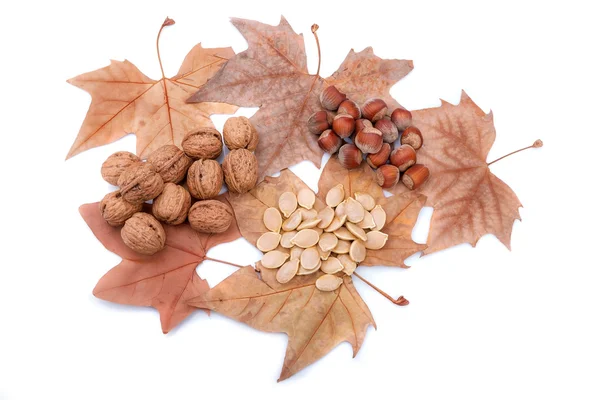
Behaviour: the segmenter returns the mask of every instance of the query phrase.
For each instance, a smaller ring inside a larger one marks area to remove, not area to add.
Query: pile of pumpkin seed
[[[258,249],[265,253],[261,259],[262,268],[277,269],[276,280],[282,284],[289,282],[297,275],[308,275],[321,270],[324,274],[316,280],[316,287],[323,291],[334,291],[344,282],[340,274],[352,275],[358,264],[365,259],[367,249],[376,250],[383,248],[389,236],[381,231],[386,221],[386,213],[370,194],[356,192],[353,197],[345,198],[344,188],[341,184],[330,189],[326,196],[326,207],[318,211],[313,208],[316,194],[306,187],[296,193],[286,192],[281,195],[278,201],[278,208],[272,207],[265,210],[262,221],[269,231],[261,235],[257,242]]]

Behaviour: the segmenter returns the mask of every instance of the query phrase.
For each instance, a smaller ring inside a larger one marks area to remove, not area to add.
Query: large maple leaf
[[[259,180],[303,160],[310,160],[319,168],[323,152],[317,144],[317,136],[308,132],[306,122],[310,115],[320,109],[319,95],[325,86],[334,84],[351,98],[361,102],[370,97],[380,97],[385,99],[392,108],[400,105],[389,95],[390,87],[411,71],[413,67],[411,60],[384,60],[374,55],[370,47],[356,54],[352,49],[339,69],[330,78],[324,79],[318,75],[308,74],[303,36],[295,33],[283,16],[278,27],[253,21],[233,18],[232,23],[248,41],[248,49],[232,57],[213,78],[188,100],[192,102],[217,101],[248,107],[261,107],[251,120],[261,137],[256,151],[259,168]]]
[[[233,241],[241,236],[235,222],[226,232],[219,234],[203,234],[195,231],[187,224],[174,226],[164,225],[167,238],[165,248],[152,256],[142,255],[128,248],[121,239],[120,228],[109,226],[101,216],[99,202],[80,206],[80,213],[94,234],[107,249],[122,257],[122,262],[106,273],[97,284],[92,293],[97,297],[109,301],[122,304],[154,307],[159,311],[162,329],[165,334],[187,317],[195,309],[186,303],[189,299],[200,295],[209,289],[207,282],[196,274],[197,265],[207,259],[206,254],[209,249],[219,244]]]
[[[480,237],[488,233],[493,234],[510,250],[510,239],[514,221],[521,218],[518,210],[521,204],[516,195],[508,185],[491,173],[487,157],[496,136],[492,113],[487,114],[463,91],[459,105],[453,105],[443,100],[440,107],[413,111],[413,124],[421,130],[424,140],[423,146],[418,153],[418,161],[428,166],[431,172],[431,179],[418,190],[427,196],[427,205],[434,207],[425,254],[441,250],[462,243],[469,243],[474,247]],[[396,185],[392,192],[399,193],[408,190],[402,185]],[[536,142],[532,147],[539,147],[542,142]]]
[[[83,151],[115,141],[130,133],[134,133],[137,138],[136,152],[142,159],[154,150],[166,144],[180,145],[185,134],[195,128],[208,126],[213,127],[210,115],[218,113],[222,114],[235,112],[237,107],[226,104],[213,103],[187,104],[186,99],[208,81],[234,53],[230,47],[205,49],[198,43],[186,56],[177,74],[171,78],[165,77],[159,52],[158,54],[162,75],[162,79],[154,80],[146,76],[133,64],[126,60],[121,62],[112,60],[109,66],[68,79],[68,82],[88,92],[92,97],[92,102],[76,139],[67,156],[67,159]],[[160,30],[157,43],[163,28],[175,22],[167,17]]]

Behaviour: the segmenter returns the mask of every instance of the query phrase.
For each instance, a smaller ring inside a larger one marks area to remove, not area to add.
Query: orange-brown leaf
[[[259,167],[259,180],[303,160],[310,160],[319,168],[323,152],[317,144],[317,137],[308,132],[306,123],[310,115],[320,109],[319,96],[324,87],[333,84],[338,85],[349,97],[363,101],[367,96],[384,98],[393,106],[398,105],[389,95],[390,87],[412,70],[412,62],[404,60],[383,60],[373,54],[372,48],[368,48],[359,53],[351,51],[337,72],[328,80],[308,74],[303,36],[295,33],[283,16],[278,26],[272,26],[253,21],[233,18],[232,23],[248,41],[248,49],[231,58],[222,69],[208,83],[188,100],[192,102],[205,101],[217,101],[249,107],[261,107],[251,120],[261,137],[256,151]]]
[[[202,234],[192,230],[188,224],[173,226],[164,225],[167,238],[165,248],[152,256],[141,255],[128,248],[123,242],[120,235],[120,228],[109,226],[101,216],[99,202],[80,206],[80,213],[94,234],[107,249],[122,257],[122,261],[103,276],[97,284],[93,292],[96,297],[116,303],[143,306],[152,306],[159,311],[162,329],[165,334],[187,317],[195,309],[186,303],[188,299],[201,295],[209,289],[207,282],[197,275],[196,268],[205,258],[207,252],[211,247],[237,239],[241,235],[235,223],[223,234]]]
[[[344,277],[341,287],[332,292],[323,292],[315,288],[315,281],[322,273],[305,276],[298,276],[285,285],[276,282],[274,270],[263,269],[260,278],[252,267],[246,267],[234,273],[214,288],[189,301],[190,305],[206,309],[214,310],[262,331],[271,332],[285,332],[288,336],[288,345],[279,381],[286,379],[324,356],[340,343],[346,341],[352,345],[355,356],[364,341],[368,325],[376,325],[370,311],[357,292],[350,277]]]
[[[418,152],[419,162],[428,166],[431,172],[430,180],[418,190],[427,196],[427,204],[434,208],[425,254],[441,250],[462,243],[469,243],[474,247],[480,237],[488,233],[494,234],[502,243],[510,249],[510,240],[514,219],[520,219],[518,208],[522,205],[510,187],[490,172],[487,163],[487,157],[496,135],[491,112],[487,114],[480,109],[464,91],[459,104],[455,105],[442,101],[441,107],[413,111],[413,124],[421,130],[424,140],[423,146]],[[397,185],[394,191],[398,193],[407,191],[402,185]]]

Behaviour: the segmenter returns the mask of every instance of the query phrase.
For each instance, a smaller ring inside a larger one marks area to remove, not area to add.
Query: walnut
[[[188,219],[191,227],[197,231],[207,233],[221,233],[226,231],[232,223],[234,216],[233,211],[229,205],[217,200],[203,200],[195,203],[191,208],[189,212]]]
[[[231,192],[240,193],[245,193],[255,187],[257,181],[258,171],[258,165],[257,160],[254,154],[248,150],[244,149],[236,149],[227,154],[223,161],[222,167],[226,184]]]
[[[142,212],[138,212],[126,221],[121,231],[121,236],[125,244],[131,249],[141,254],[152,255],[164,248],[166,238],[166,234],[161,224],[152,215]]]
[[[123,171],[130,166],[141,161],[136,155],[125,151],[121,151],[110,155],[102,165],[101,172],[103,179],[112,185],[117,186],[118,180]]]
[[[241,117],[230,117],[225,123],[223,129],[223,135],[226,146],[231,150],[243,148],[253,151],[256,149],[258,142],[258,133],[247,117],[239,116]]]
[[[188,171],[187,180],[187,185],[190,192],[194,197],[202,200],[216,197],[219,193],[223,184],[223,173],[221,167],[217,161],[213,160],[196,160],[191,166]]]
[[[182,139],[182,147],[184,152],[190,157],[196,159],[214,159],[218,158],[222,151],[223,145],[221,135],[217,130],[211,127],[203,127],[189,133]]]
[[[161,176],[164,182],[170,182],[177,183],[183,180],[192,161],[181,149],[174,145],[164,145],[151,153],[146,160],[153,165],[155,169]]]
[[[119,178],[118,183],[120,187],[120,192],[124,199],[131,203],[138,204],[155,198],[163,191],[164,183],[160,175],[155,170],[151,163],[139,163],[126,168]]]
[[[127,219],[137,212],[141,211],[142,207],[142,203],[134,204],[128,202],[124,200],[119,191],[115,191],[104,196],[100,203],[100,209],[102,217],[106,220],[109,225],[114,226],[119,226],[124,224]]]
[[[187,217],[191,204],[191,197],[189,192],[183,187],[170,182],[165,184],[163,191],[153,202],[152,209],[152,213],[158,220],[171,225],[177,225],[183,223]]]

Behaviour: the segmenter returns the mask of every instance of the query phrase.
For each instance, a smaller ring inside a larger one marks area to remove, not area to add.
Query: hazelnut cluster
[[[161,224],[178,225],[187,221],[194,230],[206,233],[221,233],[228,229],[234,217],[231,207],[223,202],[212,199],[218,195],[225,181],[230,192],[246,193],[256,185],[258,168],[256,158],[252,151],[257,147],[258,133],[246,117],[233,117],[226,121],[223,134],[225,142],[230,151],[224,158],[222,166],[216,160],[224,150],[221,135],[215,128],[205,127],[189,132],[182,141],[183,150],[173,145],[164,145],[150,154],[145,162],[130,152],[118,152],[111,155],[103,164],[101,170],[102,177],[109,183],[119,187],[117,191],[107,194],[100,203],[101,214],[110,226],[122,226],[121,235],[125,244],[138,253],[151,255],[161,250],[166,243],[166,234]],[[152,200],[151,213],[142,212],[143,204]]]
[[[320,103],[324,109],[311,115],[308,121],[308,128],[311,133],[319,135],[318,144],[325,151],[331,154],[338,153],[339,162],[345,167],[351,169],[359,167],[364,159],[376,172],[377,183],[384,188],[391,188],[401,180],[408,189],[413,190],[425,183],[429,177],[429,170],[424,164],[417,164],[417,151],[423,146],[423,138],[419,129],[413,125],[411,112],[403,108],[397,108],[390,113],[384,100],[377,98],[368,99],[361,107],[332,85],[323,90],[320,96]],[[395,141],[399,141],[399,146],[394,148]]]

